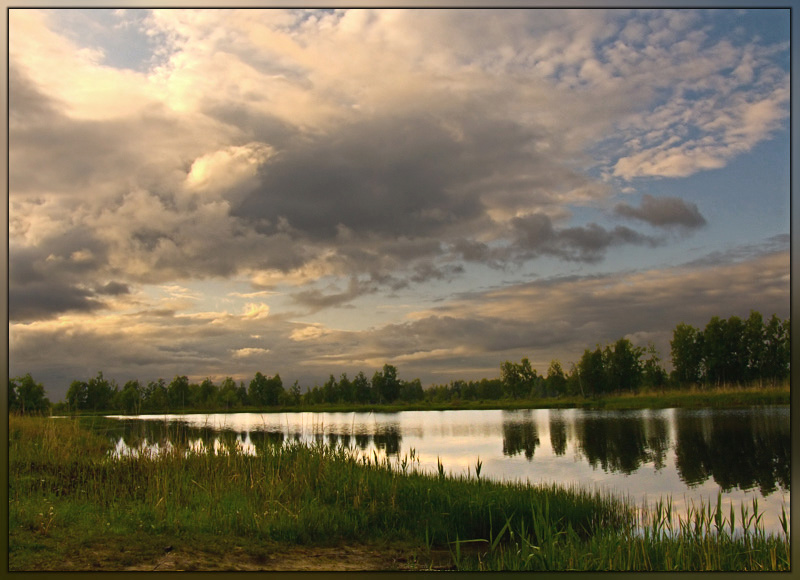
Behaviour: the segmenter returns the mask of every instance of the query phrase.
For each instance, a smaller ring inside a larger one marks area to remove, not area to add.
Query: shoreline
[[[163,414],[302,413],[310,412],[326,413],[394,413],[406,411],[494,410],[559,409],[588,409],[625,410],[679,408],[731,408],[768,405],[789,405],[791,401],[791,386],[787,383],[773,387],[735,387],[727,386],[705,390],[698,389],[657,392],[643,392],[635,394],[617,394],[594,398],[571,397],[531,399],[467,400],[440,402],[421,402],[382,404],[360,404],[332,403],[309,405],[263,407],[245,406],[225,409],[215,408],[191,408],[142,410],[137,414],[120,413],[115,409],[52,414],[60,417],[65,416],[72,417],[106,415],[129,416]]]

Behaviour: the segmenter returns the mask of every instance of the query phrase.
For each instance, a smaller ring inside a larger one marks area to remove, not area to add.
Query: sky
[[[233,378],[247,382],[258,372],[309,387],[343,373],[371,375],[385,364],[396,365],[401,380],[420,378],[425,385],[498,376],[501,362],[526,357],[543,376],[553,359],[569,370],[585,351],[626,337],[638,346],[654,345],[668,369],[671,332],[681,321],[702,328],[711,317],[747,316],[751,310],[787,319],[790,305],[790,14],[788,9],[512,9],[438,10],[390,9],[48,9],[9,9],[9,118],[8,292],[10,376],[31,373],[53,400],[62,400],[71,381],[102,373],[120,383],[186,375],[192,380]]]

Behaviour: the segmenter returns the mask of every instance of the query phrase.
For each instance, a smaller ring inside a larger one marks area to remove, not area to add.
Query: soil
[[[276,547],[272,553],[251,554],[240,548],[223,555],[204,553],[187,548],[175,549],[154,561],[143,561],[121,569],[127,571],[142,571],[146,570],[167,571],[294,571],[378,571],[411,569],[408,565],[408,560],[403,554],[358,547],[330,548],[291,546],[293,547]]]
[[[58,557],[51,550],[49,556],[40,553],[24,563],[12,557],[9,571],[35,570],[62,571],[385,571],[446,570],[453,569],[449,552],[445,550],[419,551],[405,546],[391,547],[356,545],[329,547],[273,544],[237,546],[234,539],[223,540],[216,546],[205,545],[196,547],[180,544],[166,546],[153,544],[159,540],[153,537],[150,543],[146,542],[121,545],[113,539],[107,542],[90,542],[70,548],[63,546]]]

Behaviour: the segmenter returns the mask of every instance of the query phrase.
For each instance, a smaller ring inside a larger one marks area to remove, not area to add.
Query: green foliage
[[[14,379],[9,379],[8,399],[9,407],[9,411],[22,413],[39,414],[46,412],[50,407],[50,401],[46,398],[43,384],[35,382],[30,373]]]
[[[701,375],[702,349],[702,336],[698,329],[684,323],[680,323],[673,332],[673,338],[671,342],[671,353],[675,379],[678,383],[685,384],[694,383],[698,381]]]
[[[562,367],[559,361],[554,360],[550,363],[546,380],[547,392],[550,396],[558,396],[567,394],[567,380]]]
[[[186,375],[179,375],[174,378],[167,388],[167,399],[170,410],[186,409],[186,404],[190,401],[189,394],[189,381]]]
[[[280,402],[284,391],[282,381],[278,373],[274,377],[268,378],[258,371],[250,383],[247,393],[248,400],[252,405],[261,406],[277,406]]]
[[[735,315],[725,320],[717,316],[711,318],[702,331],[682,323],[675,328],[671,343],[674,380],[679,384],[685,385],[701,383],[714,385],[755,382],[768,382],[773,384],[786,379],[789,375],[790,361],[789,336],[790,320],[781,321],[775,314],[765,323],[761,314],[752,310],[749,317],[744,321]]]
[[[501,364],[501,379],[505,395],[510,398],[519,399],[524,397],[530,394],[536,385],[538,376],[536,370],[532,368],[528,358],[523,358],[519,364],[507,361]]]

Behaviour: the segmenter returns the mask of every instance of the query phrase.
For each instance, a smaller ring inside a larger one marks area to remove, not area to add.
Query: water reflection
[[[530,461],[533,459],[536,447],[540,445],[537,427],[535,420],[529,415],[524,420],[504,420],[502,428],[503,430],[503,454],[507,456],[513,456],[523,452],[526,459]]]
[[[580,410],[411,412],[391,414],[334,413],[330,414],[258,415],[251,414],[142,417],[152,420],[122,420],[121,429],[108,432],[119,450],[160,449],[175,446],[202,449],[240,447],[254,453],[266,445],[281,445],[288,441],[303,441],[324,445],[354,447],[364,451],[373,449],[396,458],[412,449],[433,448],[437,457],[447,457],[455,464],[473,464],[477,456],[490,461],[496,452],[495,442],[500,438],[502,454],[496,460],[522,458],[541,472],[545,461],[552,467],[582,461],[593,470],[612,475],[628,475],[645,470],[657,473],[670,468],[689,489],[711,480],[724,491],[758,489],[764,497],[777,490],[790,490],[791,449],[788,406],[735,410],[588,411]]]
[[[615,414],[611,416],[599,415],[585,418],[576,424],[576,437],[581,451],[589,463],[596,468],[599,464],[605,472],[629,474],[640,468],[643,464],[653,462],[656,470],[663,467],[665,450],[668,444],[668,426],[665,418],[651,417],[643,417],[639,414]]]
[[[779,488],[790,490],[790,468],[791,450],[789,425],[773,413],[748,414],[731,412],[712,414],[682,414],[676,420],[676,467],[682,478],[689,486],[699,485],[710,477],[725,491],[733,488],[748,489],[758,487],[763,495],[767,495]]]

